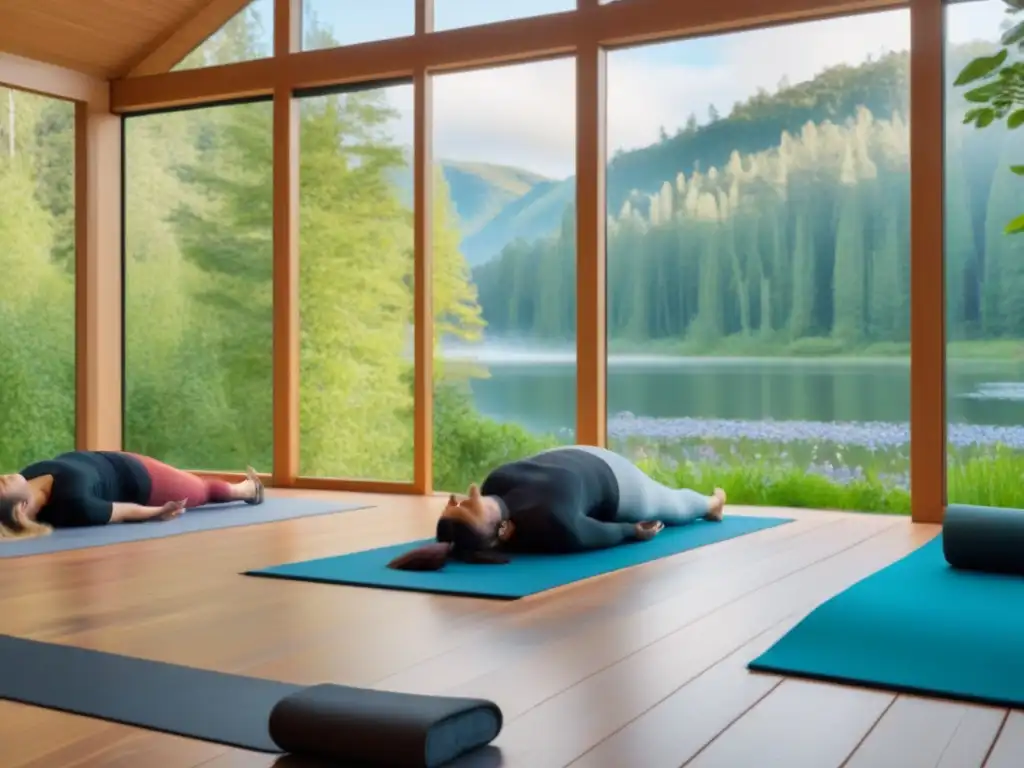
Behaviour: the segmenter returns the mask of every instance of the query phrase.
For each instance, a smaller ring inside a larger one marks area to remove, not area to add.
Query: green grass
[[[687,487],[708,493],[716,486],[727,490],[730,503],[742,505],[829,509],[873,513],[910,514],[910,494],[905,484],[910,462],[905,462],[902,484],[893,481],[895,467],[892,455],[880,455],[877,465],[861,465],[861,473],[854,477],[835,480],[804,465],[791,462],[756,459],[745,451],[739,451],[729,462],[676,462],[657,457],[640,459],[638,464],[653,477],[672,487]],[[948,502],[1024,509],[1024,454],[1002,446],[966,452],[950,448],[947,481]],[[769,446],[761,446],[762,453],[767,454]]]
[[[765,462],[730,465],[691,463],[672,468],[653,460],[644,460],[638,464],[654,478],[669,486],[692,488],[709,494],[716,486],[725,489],[730,504],[844,510],[878,513],[910,514],[910,497],[908,491],[887,484],[870,472],[863,478],[841,483],[819,475],[811,474],[795,466]]]
[[[1024,455],[1001,445],[987,451],[964,457],[952,454],[947,470],[949,502],[1001,507],[1024,508]]]

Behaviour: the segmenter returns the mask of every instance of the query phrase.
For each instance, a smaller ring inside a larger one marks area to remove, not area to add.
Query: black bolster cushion
[[[274,742],[284,751],[298,756],[372,766],[399,766],[410,768],[434,768],[490,743],[502,729],[503,716],[496,704],[483,700],[428,696],[324,684],[304,689],[282,699],[270,712],[269,733]]]
[[[946,560],[953,568],[1003,574],[1024,575],[1024,510],[959,504],[947,506],[943,523],[943,549]]]

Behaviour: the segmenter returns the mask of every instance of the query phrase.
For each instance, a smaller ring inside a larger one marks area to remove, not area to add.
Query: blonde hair
[[[38,522],[28,517],[22,512],[18,510],[18,504],[25,500],[24,498],[7,496],[8,497],[0,497],[0,541],[6,540],[32,538],[52,534],[52,527]]]

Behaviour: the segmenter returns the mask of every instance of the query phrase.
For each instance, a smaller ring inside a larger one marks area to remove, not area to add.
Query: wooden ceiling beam
[[[321,50],[295,53],[287,56],[204,69],[127,78],[112,82],[112,108],[121,114],[272,94],[279,84],[294,90],[331,85],[412,77],[417,70],[440,72],[535,60],[571,54],[587,43],[611,46],[726,31],[854,13],[905,7],[910,0],[717,0],[713,3],[681,3],[676,0],[631,0],[555,14]]]
[[[77,102],[94,103],[106,102],[109,92],[108,82],[73,70],[11,54],[0,53],[0,85]]]
[[[162,35],[124,66],[124,77],[137,77],[167,73],[197,47],[222,27],[249,4],[251,0],[208,0],[181,26]]]

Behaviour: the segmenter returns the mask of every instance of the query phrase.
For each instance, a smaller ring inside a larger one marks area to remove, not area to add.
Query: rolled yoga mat
[[[370,766],[433,768],[490,743],[502,729],[503,716],[496,704],[484,700],[416,695],[328,684],[309,687],[221,673],[74,647],[0,635],[0,659],[4,659],[0,682],[0,698],[249,750]]]
[[[174,520],[114,524],[104,526],[60,529],[44,537],[0,541],[0,559],[82,549],[136,541],[163,538],[196,532],[260,524],[355,510],[369,506],[311,499],[279,497],[267,497],[263,505],[256,506],[234,503],[192,509]]]
[[[970,505],[948,505],[943,522],[943,547],[946,560],[954,568],[992,573],[1024,575],[1024,510]]]
[[[510,562],[502,565],[483,565],[449,561],[441,571],[427,572],[392,570],[386,564],[399,555],[429,542],[423,540],[338,556],[276,566],[247,572],[246,575],[358,586],[438,593],[496,599],[517,599],[599,575],[642,564],[689,550],[791,522],[789,518],[761,517],[733,515],[720,522],[698,521],[690,525],[666,528],[652,540],[574,554],[541,555],[509,554]]]
[[[748,666],[751,670],[783,674],[1010,707],[1024,707],[1024,655],[1021,651],[1024,626],[1024,578],[951,568],[943,553],[944,533],[914,552],[866,578],[816,608],[777,643]]]

